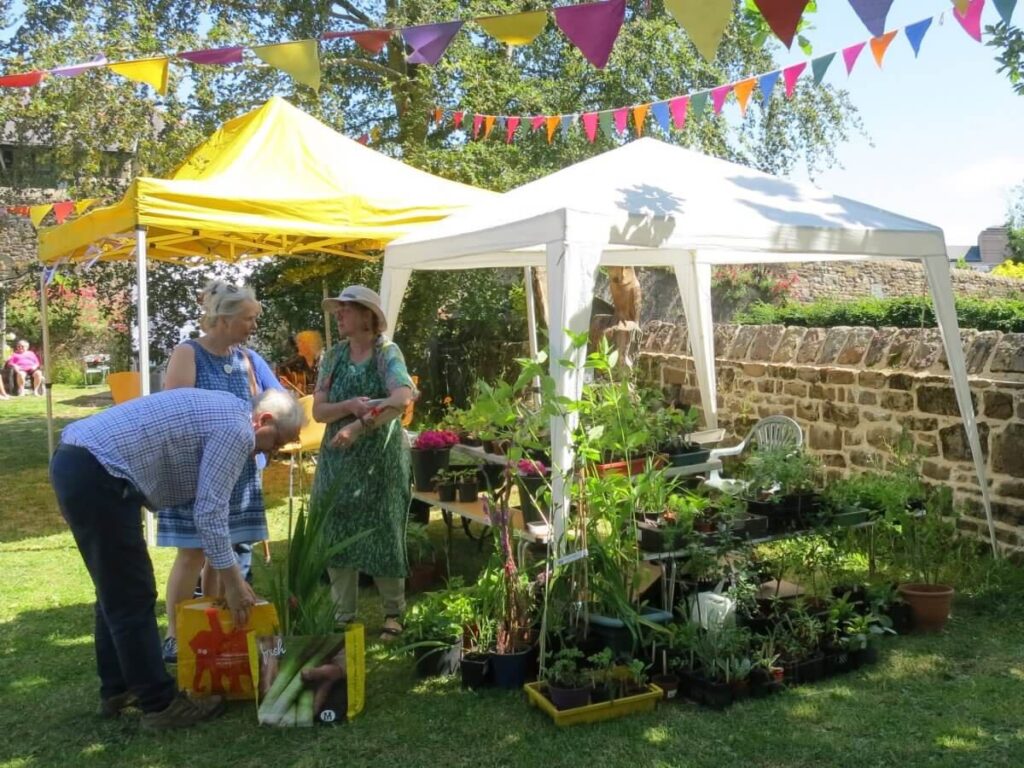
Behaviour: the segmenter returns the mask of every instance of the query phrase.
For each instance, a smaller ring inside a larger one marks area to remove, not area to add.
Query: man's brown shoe
[[[214,719],[223,713],[225,705],[223,698],[216,696],[193,699],[180,691],[167,707],[162,711],[143,714],[142,727],[147,730],[164,730],[188,727],[201,722]]]

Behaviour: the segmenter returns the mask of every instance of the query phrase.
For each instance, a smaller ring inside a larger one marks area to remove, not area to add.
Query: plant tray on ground
[[[638,712],[653,711],[657,702],[664,696],[662,690],[654,684],[647,685],[645,692],[639,694],[593,704],[569,710],[557,710],[546,694],[547,684],[542,682],[524,684],[524,689],[531,705],[539,708],[551,717],[555,724],[561,727],[579,724],[597,722],[620,717]]]

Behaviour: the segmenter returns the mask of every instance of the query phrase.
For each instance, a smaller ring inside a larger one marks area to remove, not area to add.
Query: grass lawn
[[[140,731],[137,713],[109,723],[96,718],[97,690],[92,651],[92,598],[90,581],[57,509],[47,479],[44,404],[40,397],[0,402],[0,738],[0,766],[285,766],[713,766],[717,768],[795,766],[1024,766],[1024,595],[1005,588],[959,599],[948,631],[940,636],[896,638],[886,643],[878,666],[715,713],[686,704],[669,704],[646,716],[561,730],[526,705],[521,692],[464,692],[455,680],[417,681],[410,661],[392,659],[374,642],[381,619],[372,593],[364,593],[369,646],[366,710],[356,721],[333,728],[278,730],[257,727],[252,703],[235,703],[221,720],[188,731],[151,736]],[[101,407],[103,388],[55,387],[55,413],[59,426]],[[286,465],[270,467],[266,479],[273,535],[281,540],[287,521]],[[470,575],[480,557],[474,544],[457,532],[454,570]],[[174,551],[155,548],[153,560],[161,592]],[[268,579],[264,565],[258,564],[257,588]],[[443,523],[432,522],[432,536],[443,537]]]

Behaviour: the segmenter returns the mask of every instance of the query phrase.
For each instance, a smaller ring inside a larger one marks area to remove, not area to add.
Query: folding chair
[[[751,442],[756,449],[771,449],[784,447],[801,448],[804,441],[802,429],[796,421],[786,416],[776,415],[761,419],[755,424],[747,435],[739,444],[730,447],[712,450],[709,459],[713,460],[728,456],[735,456],[741,454]],[[722,478],[719,470],[714,469],[704,484],[719,490],[740,489],[744,485],[743,481]]]

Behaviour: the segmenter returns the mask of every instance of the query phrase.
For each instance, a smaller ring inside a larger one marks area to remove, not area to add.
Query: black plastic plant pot
[[[450,448],[438,449],[420,449],[412,448],[411,457],[415,490],[422,492],[428,492],[434,490],[437,474],[442,470],[447,468],[450,460]]]
[[[854,669],[852,658],[853,654],[847,650],[839,648],[832,649],[825,653],[824,660],[824,676],[831,676],[845,673]]]
[[[438,495],[438,500],[442,502],[455,502],[457,497],[457,487],[455,483],[449,482],[440,482],[436,484],[436,491]]]
[[[472,652],[464,655],[461,659],[460,666],[462,686],[473,689],[491,686],[491,655],[487,653]]]
[[[479,487],[477,482],[474,478],[473,480],[460,482],[458,485],[458,501],[464,503],[470,503],[478,501]]]
[[[825,671],[824,657],[820,652],[814,656],[794,664],[792,669],[793,681],[800,684],[820,681],[824,677]],[[786,681],[790,681],[791,668],[787,666],[785,670]]]
[[[546,507],[542,502],[537,501],[546,485],[546,478],[539,475],[520,475],[516,478],[519,484],[520,506],[524,525],[531,522],[538,523],[542,522],[548,511]]]
[[[754,500],[747,500],[747,510],[749,514],[766,518],[768,527],[770,533],[781,533],[793,529],[793,518],[792,513],[788,506],[782,505],[781,500],[777,502]]]
[[[710,449],[694,449],[694,450],[671,453],[669,459],[671,466],[679,467],[680,466],[690,466],[707,462],[710,456]]]
[[[547,689],[548,697],[554,705],[559,711],[574,709],[589,705],[591,700],[591,687],[587,686],[576,688],[564,688],[548,684]]]
[[[913,618],[910,606],[904,603],[891,603],[886,610],[886,613],[892,622],[892,629],[898,634],[909,634],[913,628]]]
[[[516,653],[504,654],[492,653],[491,662],[492,675],[495,686],[500,688],[518,690],[526,683],[529,676],[531,649],[527,649]]]
[[[705,680],[702,687],[702,700],[705,705],[712,709],[723,710],[727,708],[733,703],[734,697],[733,691],[730,685],[726,683],[713,682]]]
[[[735,518],[731,522],[731,527],[734,533],[741,538],[751,539],[760,538],[769,534],[769,521],[765,516],[753,514],[749,513]]]
[[[478,469],[480,487],[494,493],[501,488],[504,481],[505,467],[499,464],[484,464]]]
[[[663,675],[656,675],[652,677],[651,682],[663,691],[663,700],[671,700],[677,698],[680,684],[679,676],[672,674],[667,674]]]
[[[454,638],[450,644],[439,643],[435,646],[429,647],[425,646],[414,649],[415,665],[415,672],[417,677],[424,678],[439,676],[448,676],[456,674],[459,670],[462,647],[461,638]]]

